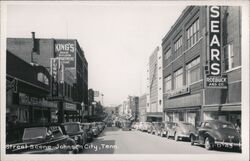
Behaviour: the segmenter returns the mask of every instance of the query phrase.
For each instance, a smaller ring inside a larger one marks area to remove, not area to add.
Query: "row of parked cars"
[[[215,120],[209,120],[207,121],[201,122],[197,128],[190,123],[186,122],[133,122],[132,128],[137,130],[161,136],[162,137],[172,138],[177,141],[182,140],[187,140],[191,142],[191,145],[196,145],[194,144],[203,145],[207,150],[211,150],[217,147],[218,148],[222,147],[231,148],[235,148],[241,152],[241,136],[234,126],[234,125],[229,122],[225,121]]]
[[[23,134],[19,141],[15,143],[7,143],[6,148],[6,153],[9,154],[25,153],[26,154],[40,154],[44,153],[48,154],[65,153],[78,153],[84,149],[84,145],[92,141],[94,137],[96,137],[103,131],[105,127],[105,123],[103,122],[82,123],[78,122],[65,122],[67,123],[58,124],[42,125],[38,126],[26,127],[22,129],[20,128],[18,129],[23,131]]]

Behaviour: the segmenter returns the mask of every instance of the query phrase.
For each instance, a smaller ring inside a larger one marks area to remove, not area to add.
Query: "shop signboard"
[[[78,110],[77,109],[75,104],[65,102],[65,110],[74,111]]]
[[[221,44],[222,46],[221,37],[221,10],[220,6],[209,6],[209,12],[208,10],[209,18],[209,38],[208,42],[209,48],[208,54],[209,52],[209,62],[208,71],[206,77],[206,86],[209,88],[227,88],[226,83],[227,85],[227,78],[224,74],[222,77],[221,58]]]
[[[56,57],[61,59],[65,66],[65,68],[75,68],[76,66],[75,60],[76,52],[76,47],[75,40],[56,40],[55,43],[55,57]]]
[[[28,94],[23,93],[19,93],[19,103],[20,105],[35,106],[47,107],[52,108],[57,108],[57,102],[55,102],[49,101],[44,98],[40,98],[28,95]]]

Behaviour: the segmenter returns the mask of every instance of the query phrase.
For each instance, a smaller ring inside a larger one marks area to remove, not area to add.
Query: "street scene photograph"
[[[2,126],[3,134],[2,146],[4,156],[40,156],[51,154],[68,154],[65,160],[70,156],[93,156],[101,154],[175,154],[178,158],[178,154],[211,155],[222,157],[231,156],[240,160],[246,160],[244,149],[248,148],[249,131],[248,102],[243,100],[250,95],[246,91],[249,86],[248,69],[245,65],[249,63],[245,38],[250,32],[243,27],[246,10],[242,5],[247,1],[241,3],[209,4],[153,2],[125,2],[121,1],[111,2],[86,2],[70,3],[64,2],[6,2],[1,11],[4,15],[5,30],[1,43],[6,45],[0,57],[5,69],[1,71],[3,85],[1,100],[3,102],[1,112],[5,122]]]

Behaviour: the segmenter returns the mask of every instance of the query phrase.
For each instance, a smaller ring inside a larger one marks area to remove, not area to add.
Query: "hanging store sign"
[[[209,88],[227,88],[227,78],[224,74],[222,77],[221,58],[221,44],[222,46],[221,37],[221,8],[218,6],[209,6],[209,54],[209,60],[208,73],[206,76],[206,86]]]
[[[56,58],[51,58],[51,91],[52,97],[56,97],[58,96],[59,82],[58,84],[59,80],[59,75],[60,63],[60,59]]]
[[[55,43],[55,57],[56,57],[61,59],[65,66],[65,68],[75,68],[75,61],[76,45],[74,40],[56,40]]]

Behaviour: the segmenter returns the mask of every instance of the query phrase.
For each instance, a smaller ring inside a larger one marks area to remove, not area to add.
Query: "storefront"
[[[63,103],[64,112],[65,122],[71,122],[80,121],[80,115],[77,111],[77,105],[72,103],[67,102],[63,102]]]
[[[150,122],[162,122],[163,118],[163,112],[147,112],[147,121]]]

